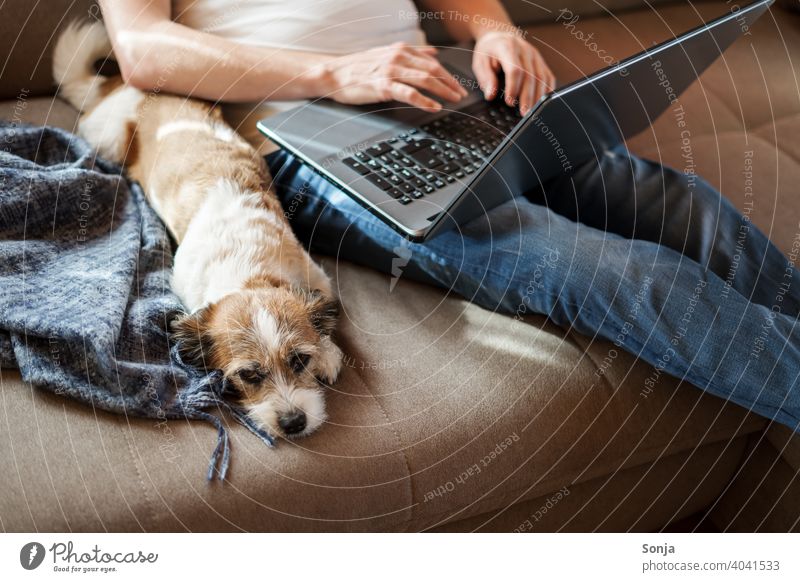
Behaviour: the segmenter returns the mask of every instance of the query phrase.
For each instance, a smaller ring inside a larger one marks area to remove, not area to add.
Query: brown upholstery
[[[51,93],[54,87],[51,71],[52,59],[52,50],[58,36],[57,32],[73,20],[98,18],[100,13],[96,4],[91,0],[11,0],[0,4],[0,89],[0,99],[15,99],[21,95],[29,97]]]
[[[781,433],[767,441],[764,420],[666,376],[647,398],[640,393],[651,368],[622,353],[603,378],[595,375],[611,344],[559,330],[539,316],[520,323],[402,278],[391,293],[387,277],[342,261],[321,260],[337,281],[345,312],[340,333],[348,367],[329,396],[330,422],[313,437],[269,450],[239,426],[232,427],[234,454],[229,484],[206,483],[205,467],[216,433],[203,423],[172,421],[161,427],[151,421],[115,416],[74,404],[21,383],[16,371],[2,370],[2,457],[0,523],[5,530],[421,530],[426,529],[512,531],[530,521],[535,531],[653,530],[708,507],[735,503],[734,497],[718,498],[755,442],[768,442],[792,475],[776,444]],[[800,16],[775,9],[708,71],[684,97],[698,171],[736,203],[741,203],[743,152],[752,149],[756,176],[754,221],[785,250],[799,228],[795,186],[800,180],[800,149],[794,137],[800,129],[800,104],[791,62],[800,62]],[[722,2],[623,11],[615,16],[581,17],[580,26],[619,59],[725,10]],[[603,64],[558,23],[528,27],[530,38],[542,47],[563,82],[593,71]],[[668,115],[630,143],[635,152],[681,168],[680,137]],[[42,98],[0,104],[0,116],[73,128],[75,114],[62,101]],[[537,520],[532,517],[564,487],[569,493]],[[4,95],[18,94],[2,75]]]

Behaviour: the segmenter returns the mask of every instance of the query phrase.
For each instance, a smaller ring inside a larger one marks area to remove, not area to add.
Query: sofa
[[[216,441],[216,430],[196,421],[159,421],[114,415],[72,402],[23,382],[15,369],[0,370],[0,527],[5,531],[481,531],[485,532],[690,531],[795,531],[800,529],[800,439],[786,429],[673,378],[663,376],[653,391],[643,390],[653,368],[605,341],[556,327],[544,317],[513,318],[476,307],[458,296],[399,277],[395,279],[344,261],[318,257],[337,285],[343,306],[339,337],[345,356],[344,373],[328,395],[329,421],[313,436],[269,449],[237,423],[230,422],[233,456],[227,482],[208,482],[204,470]],[[745,204],[743,174],[749,158],[755,195],[750,217],[786,253],[800,232],[800,140],[800,12],[790,2],[774,6],[681,97],[693,142],[696,170],[740,208]],[[534,3],[508,0],[511,15],[544,54],[562,84],[605,66],[575,30],[581,31],[618,60],[735,8],[733,1],[659,2],[612,0]],[[0,119],[74,129],[78,113],[53,95],[50,55],[58,30],[75,17],[98,18],[98,10],[90,1],[52,0],[46,3],[8,0],[0,8]],[[667,114],[627,144],[634,153],[680,168],[682,135]],[[564,4],[577,17],[571,28],[556,20]],[[429,28],[429,40],[442,43],[441,30]]]

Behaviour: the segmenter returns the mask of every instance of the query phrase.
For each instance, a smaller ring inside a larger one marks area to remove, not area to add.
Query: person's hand
[[[334,58],[325,64],[326,90],[324,96],[345,104],[364,104],[396,100],[430,112],[441,111],[441,103],[423,94],[422,90],[447,101],[456,102],[468,94],[461,85],[435,58],[436,49],[432,47],[411,47],[402,42],[390,45]]]
[[[537,49],[521,37],[509,32],[489,32],[479,38],[474,46],[473,71],[486,99],[494,99],[500,91],[498,73],[501,69],[506,80],[503,95],[505,102],[510,106],[518,106],[523,116],[545,94],[555,88],[555,77]]]

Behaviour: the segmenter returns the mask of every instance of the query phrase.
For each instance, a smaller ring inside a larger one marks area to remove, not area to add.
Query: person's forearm
[[[514,26],[507,12],[499,0],[419,0],[424,7],[442,14],[442,20],[447,32],[456,40],[476,40],[485,34],[498,31],[507,32],[514,30]]]
[[[327,92],[327,74],[323,66],[330,56],[239,44],[168,21],[160,21],[151,25],[129,30],[118,30],[115,47],[123,76],[128,83],[143,90],[163,91],[217,101],[291,100],[317,97]]]

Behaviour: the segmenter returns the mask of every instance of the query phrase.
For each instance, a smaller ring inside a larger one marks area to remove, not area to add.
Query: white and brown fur
[[[342,354],[331,338],[339,314],[329,278],[300,245],[286,221],[280,204],[269,186],[266,166],[255,150],[224,122],[218,109],[205,102],[153,92],[146,93],[125,85],[119,77],[105,77],[95,74],[94,63],[109,56],[111,49],[103,25],[72,25],[60,36],[54,55],[54,73],[61,95],[82,112],[78,131],[102,156],[125,165],[128,174],[142,185],[148,199],[179,245],[174,259],[172,288],[191,312],[173,324],[173,331],[186,361],[201,368],[221,369],[236,389],[241,403],[255,421],[277,436],[305,436],[319,427],[326,417],[322,384],[335,382],[341,367]]]

